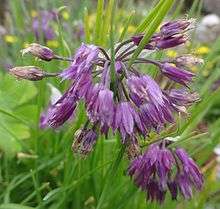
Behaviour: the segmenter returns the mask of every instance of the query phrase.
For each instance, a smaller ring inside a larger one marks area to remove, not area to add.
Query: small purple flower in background
[[[69,87],[59,99],[54,102],[49,104],[48,110],[42,114],[40,125],[43,128],[48,127],[57,128],[61,126],[73,116],[78,103],[82,101],[85,105],[85,110],[87,114],[87,119],[83,127],[77,133],[74,139],[72,148],[73,152],[86,155],[92,151],[98,139],[99,135],[103,135],[107,138],[109,133],[114,135],[118,132],[121,138],[121,143],[125,146],[128,157],[132,162],[128,169],[128,173],[132,178],[137,186],[147,193],[147,199],[152,201],[163,202],[167,191],[170,191],[172,199],[177,199],[177,195],[181,194],[187,199],[192,197],[193,188],[201,190],[203,182],[202,175],[194,161],[191,159],[183,149],[173,149],[169,148],[170,141],[166,140],[156,143],[150,145],[145,153],[140,156],[141,148],[138,141],[145,140],[153,133],[157,135],[167,127],[176,127],[176,113],[186,113],[186,108],[199,100],[199,95],[195,92],[191,93],[189,89],[195,75],[186,69],[192,65],[202,63],[202,61],[189,55],[182,56],[172,60],[159,60],[144,58],[141,56],[136,58],[131,67],[129,63],[132,55],[143,37],[143,35],[138,35],[115,46],[115,63],[113,68],[111,57],[106,50],[98,46],[85,44],[83,42],[72,58],[67,58],[54,54],[52,50],[37,44],[33,44],[22,52],[29,53],[45,61],[50,61],[54,59],[71,62],[69,67],[60,72],[54,74],[42,72],[42,76],[38,80],[49,77],[55,76],[63,81],[67,80],[71,83]],[[154,34],[145,48],[150,50],[171,48],[185,43],[188,38],[185,33],[190,29],[191,20],[182,20],[165,23],[161,28],[159,32]],[[154,65],[158,71],[158,77],[153,77],[142,72],[137,68],[141,65]],[[36,80],[29,77],[26,71],[18,76],[31,80]],[[167,76],[170,79],[163,79],[163,84],[157,81]],[[34,77],[38,73],[34,71]]]
[[[43,10],[45,11],[39,11],[39,13],[33,18],[32,23],[32,28],[35,35],[37,41],[38,40],[39,41],[41,37],[42,37],[44,41],[51,40],[55,38],[55,32],[52,26],[51,27],[51,23],[56,20],[57,13],[53,11],[49,11]]]
[[[176,199],[179,192],[186,200],[192,197],[193,188],[200,190],[202,189],[203,181],[203,177],[198,167],[194,161],[189,157],[185,150],[178,148],[174,150],[167,147],[168,145],[166,140],[161,141],[163,142],[153,144],[149,146],[146,152],[135,159],[131,163],[128,169],[128,173],[132,178],[137,186],[147,193],[147,199],[152,201],[156,201],[160,203],[164,201],[166,192],[170,191],[172,199]]]

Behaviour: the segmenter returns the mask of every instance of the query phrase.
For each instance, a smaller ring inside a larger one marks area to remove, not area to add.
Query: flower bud
[[[72,145],[72,149],[74,153],[78,153],[84,155],[86,155],[91,152],[93,148],[96,143],[98,136],[96,132],[94,130],[90,129],[88,130],[80,130],[76,132],[75,136],[76,138]]]
[[[31,43],[33,44],[30,44],[27,48],[22,50],[22,55],[27,54],[25,53],[29,53],[36,57],[46,61],[51,61],[55,56],[53,51],[49,48],[36,43]]]
[[[175,63],[177,66],[181,66],[192,67],[195,65],[200,65],[204,64],[204,60],[200,58],[195,57],[189,54],[187,54],[176,58]]]
[[[9,73],[19,79],[24,79],[34,81],[41,80],[46,76],[45,72],[43,72],[40,68],[33,66],[26,66],[22,67],[15,67],[11,69],[9,69]]]

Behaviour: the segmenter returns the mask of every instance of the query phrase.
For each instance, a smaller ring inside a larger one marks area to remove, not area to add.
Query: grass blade
[[[99,45],[100,41],[100,36],[102,27],[103,17],[104,4],[104,0],[98,0],[97,6],[96,17],[95,33],[95,44],[98,45]]]

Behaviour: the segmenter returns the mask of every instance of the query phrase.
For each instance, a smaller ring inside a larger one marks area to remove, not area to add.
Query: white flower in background
[[[208,43],[213,42],[217,39],[220,34],[220,18],[218,15],[214,14],[210,14],[202,18],[201,22],[199,23],[197,28],[196,31],[196,35],[199,41],[203,43]]]

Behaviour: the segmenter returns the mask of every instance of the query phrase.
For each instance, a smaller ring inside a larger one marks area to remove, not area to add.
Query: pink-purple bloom
[[[63,71],[60,75],[63,79],[73,79],[77,76],[80,76],[81,73],[90,71],[92,70],[93,62],[94,61],[98,58],[98,55],[99,51],[97,46],[91,45],[82,44],[80,48],[77,51],[75,55],[72,63],[70,67]]]
[[[165,49],[175,47],[179,45],[183,44],[188,40],[188,36],[185,34],[187,30],[189,30],[192,23],[192,20],[178,20],[176,21],[168,22],[161,26],[160,31],[152,36],[152,37],[149,42],[149,43],[146,44],[145,49],[153,50],[156,49]],[[132,40],[135,45],[139,45],[144,35],[143,34],[139,34],[139,35],[134,36],[133,35]]]
[[[174,150],[167,147],[168,145],[166,140],[162,141],[162,142],[153,144],[149,146],[146,152],[133,160],[128,169],[128,173],[133,179],[135,184],[140,188],[147,193],[147,199],[152,201],[156,201],[160,203],[164,201],[166,192],[170,191],[172,199],[176,199],[179,192],[186,199],[192,198],[192,192],[193,188],[200,190],[202,189],[203,181],[203,177],[198,167],[194,161],[188,155],[185,150],[178,148]]]
[[[183,85],[187,86],[192,80],[195,75],[195,74],[186,70],[176,67],[169,63],[164,63],[160,65],[161,72],[166,76],[172,80]]]

